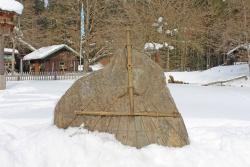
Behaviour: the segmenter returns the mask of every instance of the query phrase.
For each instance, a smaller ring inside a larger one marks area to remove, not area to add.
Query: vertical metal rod
[[[73,61],[73,72],[75,72],[76,71],[75,66],[76,62],[75,64],[75,61]]]
[[[52,62],[52,73],[54,73],[54,62]]]
[[[20,62],[20,72],[22,76],[23,74],[23,59],[21,57]]]
[[[15,39],[14,36],[12,40],[13,44],[12,53],[11,65],[12,69],[11,67],[12,76],[14,74],[15,68]]]
[[[0,34],[0,75],[4,75],[5,70],[4,67],[4,41],[3,43],[4,39],[4,36]]]
[[[80,53],[79,62],[79,66],[80,70],[79,69],[77,70],[82,71],[81,69],[82,59],[82,38],[81,36],[80,43]]]
[[[4,35],[1,34],[1,31],[0,34],[0,90],[2,90],[6,89],[6,84],[5,75],[4,60],[4,56],[3,58],[4,54]]]
[[[130,34],[131,36],[131,31],[130,27],[127,27],[127,61],[128,77],[128,89],[129,93],[130,109],[130,113],[133,114],[134,112],[134,94],[133,77],[132,56],[132,50],[131,39]]]
[[[168,46],[167,59],[167,72],[169,72],[170,67],[169,62],[170,64],[170,59],[169,61],[170,57],[169,53],[170,54],[169,48]]]
[[[84,72],[87,73],[89,69],[89,40],[88,40],[90,32],[90,19],[89,21],[90,17],[90,4],[89,0],[87,0],[86,3],[86,19],[85,32],[86,30],[85,36],[85,40],[87,47],[85,48],[84,61]]]
[[[78,71],[82,71],[81,64],[82,66],[82,50],[83,40],[82,31],[82,27],[81,28],[80,26],[80,52],[79,57],[80,55],[79,60]],[[81,21],[81,27],[82,25],[83,23],[82,22],[82,18],[80,18]],[[83,4],[81,4],[81,9],[83,9]]]

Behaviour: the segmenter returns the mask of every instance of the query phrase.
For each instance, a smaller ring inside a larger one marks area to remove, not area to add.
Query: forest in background
[[[250,0],[185,0],[181,1],[175,0],[77,0],[49,0],[48,6],[42,0],[23,0],[24,8],[24,12],[21,18],[20,24],[25,40],[37,48],[50,45],[64,43],[78,51],[80,40],[80,15],[81,5],[83,2],[84,11],[89,14],[85,18],[87,25],[86,30],[88,34],[84,40],[84,49],[88,51],[90,57],[96,56],[97,53],[105,49],[106,53],[112,53],[114,50],[125,47],[125,31],[126,25],[130,25],[133,32],[132,37],[133,47],[142,51],[146,42],[167,43],[175,48],[169,51],[170,57],[170,70],[198,70],[203,69],[223,63],[227,51],[240,44],[247,43],[250,37]],[[28,52],[27,48],[19,44],[18,49],[23,53]],[[164,59],[168,51],[166,49],[162,49],[161,53]]]

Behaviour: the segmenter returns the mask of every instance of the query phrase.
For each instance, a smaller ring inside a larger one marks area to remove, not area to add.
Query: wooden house
[[[112,56],[105,56],[107,57],[103,57],[98,60],[98,62],[104,66],[110,63],[111,59]]]
[[[12,32],[12,31],[14,27],[14,19],[15,13],[11,12],[3,11],[0,10],[0,18],[1,28],[3,32],[4,33],[8,34],[8,33]]]
[[[166,43],[160,44],[161,43],[157,43],[151,42],[153,43],[146,43],[144,46],[144,50],[149,56],[150,54],[151,59],[154,61],[164,69],[169,70],[169,62],[170,56],[169,58],[170,51],[174,49],[174,47]]]
[[[4,48],[4,64],[5,70],[6,72],[10,72],[12,69],[12,65],[14,65],[13,69],[14,67],[14,69],[18,69],[17,65],[20,63],[18,63],[20,59],[19,55],[19,51],[15,49],[14,52],[14,58],[13,55],[13,49],[9,48]]]
[[[250,44],[248,43],[249,44],[245,44],[239,45],[228,52],[227,52],[226,56],[227,54],[227,64],[231,64],[239,62],[248,62],[250,54]]]
[[[20,3],[14,0],[9,0],[8,2],[4,1],[0,1],[0,35],[3,36],[10,35],[11,31],[12,33],[15,26],[17,16],[22,14],[23,9],[23,5]]]
[[[13,31],[15,25],[15,21],[18,15],[21,15],[23,10],[23,5],[20,3],[14,0],[7,0],[9,1],[4,0],[0,0],[0,90],[2,90],[6,88],[5,72],[4,55],[4,48],[5,40],[6,36],[9,36]]]
[[[160,64],[161,60],[159,49],[161,49],[163,46],[161,44],[155,43],[146,43],[144,47],[144,51],[149,54],[151,59],[159,64]]]
[[[23,60],[25,64],[26,67],[29,66],[29,71],[32,72],[53,72],[66,71],[70,72],[77,71],[79,63],[78,64],[79,55],[75,50],[68,46],[64,44],[59,44],[61,45],[55,45],[44,47],[41,48],[36,50],[25,56],[24,56]]]

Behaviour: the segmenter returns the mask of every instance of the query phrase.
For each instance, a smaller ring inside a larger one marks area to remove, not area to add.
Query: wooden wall
[[[248,62],[248,54],[247,50],[243,49],[239,49],[235,51],[234,51],[233,55],[232,55],[228,57],[227,58],[226,64],[229,65],[231,65],[235,63],[236,62]]]
[[[239,62],[248,62],[248,54],[246,50],[239,50],[237,54],[236,52],[236,61]]]
[[[5,34],[9,34],[11,31],[12,33],[12,31],[14,27],[14,22],[15,14],[13,12],[1,11],[0,9],[0,33]]]
[[[108,57],[104,57],[99,60],[98,62],[105,66],[106,65],[110,63],[110,59],[111,59],[109,55]]]

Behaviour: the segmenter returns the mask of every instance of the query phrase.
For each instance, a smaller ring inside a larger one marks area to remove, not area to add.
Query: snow
[[[157,20],[159,24],[160,23],[163,21],[163,17],[159,17]]]
[[[21,15],[23,10],[23,5],[21,3],[14,0],[0,0],[0,10],[6,10],[4,11],[14,12]]]
[[[175,100],[180,111],[183,111],[182,115],[186,118],[210,118],[235,120],[245,120],[250,121],[250,112],[249,108],[250,100],[250,87],[229,87],[225,86],[221,87],[217,86],[210,86],[204,87],[206,86],[192,85],[178,85],[170,84],[169,86],[171,89],[173,97],[175,97]]]
[[[166,30],[166,34],[171,34],[173,32],[170,30]]]
[[[174,46],[170,46],[169,44],[168,48],[171,50],[175,49],[174,48]]]
[[[71,51],[75,54],[79,54],[78,53],[68,46],[64,44],[59,44],[61,45],[55,45],[44,47],[41,48],[36,50],[25,56],[24,56],[23,60],[32,60],[43,59],[60,50],[64,48]]]
[[[171,72],[165,73],[166,77],[168,78],[169,75],[172,75],[176,81],[177,80],[195,84],[203,84],[218,81],[228,80],[239,76],[249,76],[249,68],[248,64],[236,64],[238,65],[219,66],[203,71],[183,72]]]
[[[165,42],[163,44],[152,42],[148,43],[145,43],[144,48],[146,50],[158,50],[164,47],[171,49],[170,50],[174,49],[174,47]]]
[[[13,81],[7,83],[7,89],[0,92],[0,158],[1,166],[6,167],[77,167],[81,166],[102,167],[136,167],[140,166],[151,167],[164,167],[168,166],[175,167],[250,167],[250,112],[249,108],[250,100],[250,87],[245,87],[223,86],[225,87],[211,86],[205,87],[197,84],[181,85],[169,84],[170,91],[184,119],[190,138],[191,144],[182,148],[177,148],[165,147],[153,144],[143,148],[139,149],[123,145],[116,140],[113,135],[104,133],[90,132],[82,128],[59,129],[53,125],[53,110],[57,101],[66,90],[72,85],[74,81]],[[219,79],[245,73],[246,68],[244,64],[238,66],[220,67],[202,72],[189,72],[178,73],[179,78],[185,75],[187,78],[192,77],[198,82],[203,78],[210,80]]]
[[[236,47],[227,52],[227,55],[230,55],[235,51],[239,49],[245,49],[250,51],[250,44],[248,43],[239,45]]]
[[[158,27],[160,25],[157,23],[153,23],[152,26],[154,27]]]
[[[158,27],[157,30],[158,33],[162,33],[163,31],[163,25],[162,25]]]
[[[156,31],[159,33],[163,33],[163,28],[164,24],[166,25],[167,25],[166,21],[165,23],[163,23],[163,17],[159,17],[157,20],[157,22],[152,24],[153,27],[156,27]]]
[[[12,54],[13,50],[12,48],[4,48],[4,53]],[[15,54],[19,54],[19,51],[15,49],[14,53],[15,51]]]
[[[97,71],[105,67],[100,63],[95,63],[97,64],[90,65],[90,67],[93,71]],[[83,71],[84,67],[84,65],[78,65],[78,71]]]
[[[164,47],[164,45],[162,44],[151,42],[153,43],[147,43],[144,45],[144,49],[147,50],[158,50]]]
[[[44,0],[44,6],[47,7],[49,6],[49,0]]]
[[[98,64],[90,65],[90,67],[91,67],[93,71],[97,71],[105,67],[100,63],[96,63]]]

